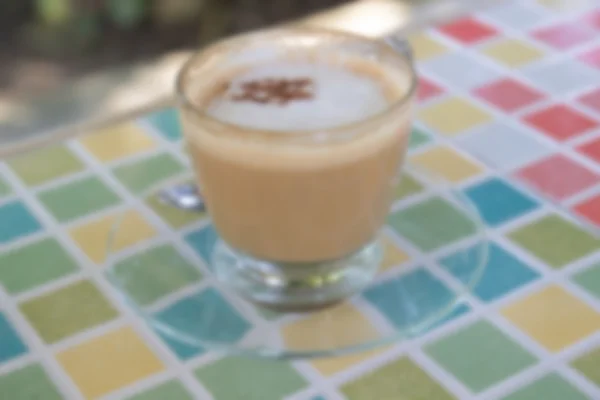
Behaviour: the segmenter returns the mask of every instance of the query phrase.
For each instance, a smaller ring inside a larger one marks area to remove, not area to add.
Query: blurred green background
[[[100,68],[134,62],[169,51],[197,46],[227,34],[240,32],[300,17],[345,2],[344,0],[0,0],[0,78],[0,87],[10,84],[11,72],[33,62],[50,63],[61,68],[61,75],[78,75]]]

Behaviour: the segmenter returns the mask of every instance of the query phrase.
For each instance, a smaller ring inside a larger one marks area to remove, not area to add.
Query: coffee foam
[[[252,167],[287,169],[317,169],[327,166],[341,165],[377,152],[399,141],[406,142],[410,131],[409,127],[412,103],[409,98],[405,107],[398,108],[398,112],[387,116],[384,121],[376,121],[356,129],[346,129],[329,136],[325,130],[365,120],[389,107],[409,92],[411,77],[406,70],[385,65],[361,56],[333,57],[300,52],[292,55],[272,52],[257,58],[254,50],[242,50],[234,59],[215,67],[213,71],[205,71],[189,83],[194,104],[214,120],[239,127],[242,131],[232,130],[226,126],[213,123],[192,112],[184,112],[182,118],[185,133],[192,146],[216,157]],[[301,100],[280,104],[256,104],[231,100],[243,82],[261,78],[309,78],[314,80],[315,96],[309,101]],[[261,131],[289,134],[290,140],[279,141],[257,133]],[[313,133],[296,137],[293,132],[308,131]],[[244,128],[256,131],[245,136]],[[347,140],[347,134],[356,139]]]
[[[310,131],[337,127],[361,121],[384,111],[395,98],[395,93],[399,88],[398,83],[393,81],[379,68],[366,61],[339,61],[276,60],[246,68],[229,80],[227,89],[211,99],[206,108],[207,114],[220,121],[246,128],[282,132]],[[244,83],[263,81],[269,79],[304,79],[310,81],[311,98],[293,99],[283,104],[276,101],[267,103],[235,100],[235,95],[241,91]],[[390,86],[396,84],[395,91]]]

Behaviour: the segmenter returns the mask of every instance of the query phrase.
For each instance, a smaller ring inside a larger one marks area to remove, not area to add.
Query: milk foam
[[[253,66],[234,77],[225,93],[212,99],[206,110],[210,116],[221,121],[247,128],[285,132],[325,129],[350,124],[370,117],[386,109],[390,102],[382,81],[345,67],[339,63],[333,63],[302,61],[285,61],[279,60]],[[270,78],[279,79],[310,79],[312,83],[311,88],[312,98],[293,100],[285,104],[274,103],[260,103],[249,101],[237,101],[233,99],[235,94],[240,92],[242,83],[262,80]]]

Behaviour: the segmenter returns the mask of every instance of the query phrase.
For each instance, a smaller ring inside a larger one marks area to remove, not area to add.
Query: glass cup
[[[397,183],[409,139],[416,78],[412,64],[408,57],[383,42],[345,33],[309,28],[284,28],[239,36],[219,42],[196,54],[185,65],[177,78],[177,96],[184,133],[198,183],[219,239],[212,256],[211,268],[217,277],[248,299],[265,306],[286,310],[310,309],[334,303],[360,290],[371,281],[383,256],[378,237],[389,211],[393,188]],[[252,65],[281,62],[282,57],[292,57],[294,62],[334,60],[382,82],[390,104],[382,111],[352,123],[332,128],[280,132],[267,129],[250,128],[214,118],[207,111],[208,99],[225,86],[222,80],[228,71],[244,70]]]

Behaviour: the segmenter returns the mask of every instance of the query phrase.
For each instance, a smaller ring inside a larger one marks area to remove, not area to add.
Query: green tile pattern
[[[51,146],[53,147],[44,148],[13,158],[8,161],[9,165],[25,184],[32,186],[48,182],[54,179],[66,176],[81,171],[85,169],[83,162],[70,150],[63,146]]]
[[[41,193],[39,197],[41,202],[58,221],[64,222],[87,215],[93,212],[118,204],[120,200],[117,194],[105,184],[98,177],[90,177],[63,185],[56,188],[49,189]]]
[[[0,198],[4,197],[8,195],[12,192],[11,188],[7,182],[5,182],[1,177],[0,180]]]
[[[284,364],[275,361],[236,357],[227,357],[219,360],[207,366],[199,368],[195,372],[196,376],[215,398],[233,400],[279,400],[305,387],[307,383],[303,377],[288,364]],[[227,375],[229,379],[222,379]],[[230,383],[235,381],[235,385]]]
[[[558,269],[596,251],[600,250],[600,238],[599,238],[561,217],[556,215],[552,215],[544,217],[509,234],[509,236],[513,241],[526,250],[546,263],[550,267]]]
[[[575,359],[572,363],[573,368],[577,370],[584,376],[589,380],[594,383],[600,388],[600,347],[597,348]]]
[[[128,398],[127,400],[194,400],[192,396],[180,381],[171,381],[168,382]]]
[[[341,390],[348,400],[392,399],[396,398],[401,399],[453,400],[457,398],[452,395],[421,368],[410,359],[407,356],[371,371],[365,375],[358,378],[343,386]]]
[[[423,185],[415,178],[408,174],[403,174],[400,179],[399,184],[395,187],[394,198],[400,200],[421,192],[423,191]]]
[[[395,231],[419,248],[425,251],[433,250],[469,236],[475,232],[475,223],[453,205],[441,198],[434,197],[396,212],[389,217],[389,223]]]
[[[32,400],[36,399],[51,400],[62,400],[64,399],[51,379],[40,365],[30,365],[4,375],[0,376],[0,398],[14,400]]]
[[[586,291],[600,300],[600,262],[578,273],[573,276],[573,280]]]
[[[493,325],[485,321],[480,321],[453,333],[425,347],[426,353],[446,370],[462,382],[474,392],[480,392],[534,364],[537,360],[521,346]]]
[[[118,180],[122,182],[131,192],[139,194],[156,185],[182,172],[183,168],[182,164],[170,155],[164,153],[156,155],[128,164],[117,167],[113,171]]]
[[[145,306],[150,304],[164,296],[174,292],[188,285],[198,282],[201,278],[200,270],[189,262],[175,249],[171,246],[160,246],[147,251],[136,254],[118,263],[110,276],[139,304]]]
[[[549,400],[590,400],[590,398],[579,391],[571,384],[557,374],[554,374],[544,377],[506,397],[501,400],[536,400],[540,399]]]
[[[409,141],[409,148],[411,149],[415,149],[431,141],[431,138],[426,134],[424,132],[417,128],[413,128]]]
[[[78,270],[78,266],[72,257],[55,239],[47,238],[14,250],[0,254],[0,281],[7,292],[14,294],[31,289],[37,286],[68,275]]]
[[[119,315],[116,310],[92,282],[88,281],[82,281],[24,302],[20,304],[20,310],[40,336],[47,343],[54,343],[83,330],[96,326],[115,318]]]

